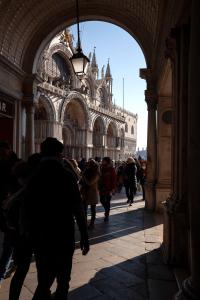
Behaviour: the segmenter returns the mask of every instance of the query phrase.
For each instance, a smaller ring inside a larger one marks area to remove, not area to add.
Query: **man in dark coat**
[[[124,170],[124,174],[123,176],[124,180],[124,184],[126,192],[127,199],[127,203],[129,203],[129,205],[132,205],[134,197],[136,193],[137,189],[137,177],[136,179],[137,168],[135,162],[135,160],[131,157],[130,156],[127,160],[127,162],[126,166]]]
[[[57,289],[55,295],[55,299],[60,300],[67,300],[72,263],[72,259],[75,247],[74,226],[74,216],[76,219],[81,236],[81,244],[82,254],[86,255],[89,250],[89,246],[86,221],[80,194],[76,180],[71,172],[64,167],[62,163],[61,154],[63,150],[63,144],[54,138],[47,138],[41,145],[41,152],[42,158],[38,168],[29,183],[27,188],[28,192],[25,210],[26,219],[25,223],[32,240],[38,275],[38,285],[33,298],[35,300],[50,300],[50,288],[56,278],[57,282]]]

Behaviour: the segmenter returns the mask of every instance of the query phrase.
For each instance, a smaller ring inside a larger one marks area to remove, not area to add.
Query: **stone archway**
[[[54,110],[51,102],[47,97],[41,96],[35,106],[34,121],[35,141],[35,150],[36,152],[40,152],[40,145],[42,141],[48,137],[52,137],[54,135],[53,130],[53,125],[55,121],[55,112]]]
[[[86,152],[86,141],[87,121],[87,117],[85,112],[80,102],[75,99],[73,99],[66,103],[64,110],[63,109],[64,115],[62,120],[63,126],[63,140],[65,148],[65,153],[69,155],[69,156],[78,160],[82,157],[84,157]],[[66,137],[68,133],[70,136]]]
[[[9,80],[9,86],[5,80],[6,90],[8,91],[14,89],[17,99],[23,92],[24,102],[28,99],[28,105],[34,102],[34,85],[37,84],[37,75],[36,77],[38,63],[44,50],[53,37],[67,27],[75,23],[76,15],[75,2],[67,0],[60,0],[56,2],[55,0],[44,0],[40,2],[26,1],[20,0],[16,2],[11,2],[1,1],[0,22],[1,31],[0,36],[0,54],[7,62],[11,71],[15,76],[14,80]],[[115,0],[115,2],[108,0],[103,1],[96,0],[92,1],[80,0],[80,21],[86,21],[95,20],[108,22],[117,25],[125,30],[136,39],[144,54],[146,62],[148,68],[153,68],[154,58],[154,48],[156,44],[156,37],[157,23],[163,8],[165,4],[160,5],[156,2],[152,0],[148,2],[148,10],[145,3],[138,1],[133,5],[132,0],[124,1]],[[27,135],[31,137],[34,135],[32,128],[34,127],[32,115],[32,108],[27,108],[28,124]],[[26,145],[27,153],[33,151],[33,138]],[[9,31],[7,25],[9,22]]]
[[[15,61],[16,65],[23,66],[23,69],[28,73],[32,72],[35,57],[40,55],[44,47],[53,36],[64,28],[74,23],[76,11],[75,4],[70,1],[61,0],[56,2],[55,0],[45,0],[36,3],[31,1],[25,1],[20,0],[14,5],[4,5],[1,9],[1,23],[2,33],[0,36],[0,52],[10,60]],[[147,61],[147,65],[150,66],[155,37],[159,15],[161,5],[157,2],[153,1],[149,1],[147,10],[145,2],[138,1],[134,4],[131,0],[127,1],[112,1],[108,0],[103,2],[96,0],[90,2],[82,0],[80,4],[80,20],[100,20],[110,22],[123,28],[133,36],[138,42],[143,50]],[[30,23],[30,18],[34,15],[35,16]],[[8,31],[7,24],[10,23]],[[5,11],[7,14],[4,18]],[[14,28],[18,28],[17,32]]]
[[[120,148],[119,147],[119,140],[117,128],[116,124],[112,121],[108,124],[107,128],[106,137],[107,155],[108,156],[112,158],[114,160],[118,160],[118,156],[117,153],[118,153]]]

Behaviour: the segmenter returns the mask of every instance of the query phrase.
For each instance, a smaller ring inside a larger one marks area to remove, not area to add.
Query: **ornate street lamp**
[[[72,64],[76,75],[81,78],[82,76],[86,74],[87,68],[90,61],[87,56],[84,55],[82,51],[80,39],[79,21],[79,11],[78,0],[76,0],[76,7],[77,23],[77,27],[78,45],[76,51],[70,59],[70,60]]]

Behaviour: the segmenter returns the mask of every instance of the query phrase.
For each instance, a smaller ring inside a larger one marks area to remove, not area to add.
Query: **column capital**
[[[146,80],[147,86],[147,90],[152,90],[156,89],[156,81],[155,72],[150,68],[141,68],[140,71],[140,76],[141,78]]]
[[[145,100],[147,104],[148,110],[148,111],[153,110],[154,112],[157,108],[158,98],[157,94],[153,91],[149,90],[146,90],[145,93]]]
[[[152,69],[148,68],[141,68],[140,71],[140,78],[145,79],[147,82],[152,76]]]
[[[23,99],[23,100],[22,104],[25,109],[27,115],[34,115],[35,111],[35,105],[31,97],[31,99],[26,99],[27,98]]]

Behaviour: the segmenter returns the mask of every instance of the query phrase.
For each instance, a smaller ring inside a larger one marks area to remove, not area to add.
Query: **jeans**
[[[50,289],[55,279],[57,280],[57,288],[55,294],[55,300],[67,300],[69,286],[69,282],[71,278],[72,259],[74,250],[67,250],[64,254],[57,251],[55,253],[47,250],[46,252],[37,249],[33,252],[35,252],[35,256],[38,276],[38,285],[32,300],[47,300],[51,299]]]
[[[20,237],[16,243],[16,246],[13,253],[15,259],[16,269],[11,281],[9,295],[9,300],[18,300],[20,295],[21,290],[27,273],[28,273],[29,268],[32,258],[32,254],[33,252],[32,247],[30,241],[27,240],[21,237]]]
[[[15,241],[16,238],[14,233],[11,231],[6,231],[4,234],[3,243],[3,247],[2,254],[0,260],[0,281],[3,279],[6,272],[9,267],[9,263],[13,252]]]
[[[105,195],[100,195],[100,201],[105,210],[105,217],[108,217],[110,212],[110,207],[111,195],[109,194]]]
[[[96,204],[92,204],[90,205],[91,211],[91,223],[95,223],[94,222],[96,218]],[[86,204],[85,203],[84,207],[86,218],[87,220],[87,217],[88,205]]]
[[[135,187],[131,184],[130,185],[128,184],[125,185],[126,195],[127,197],[129,202],[132,203],[133,203],[134,195],[135,195],[136,191]]]

